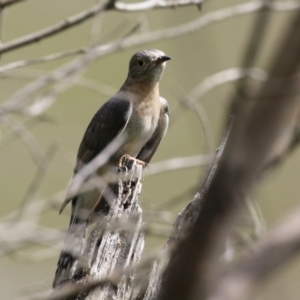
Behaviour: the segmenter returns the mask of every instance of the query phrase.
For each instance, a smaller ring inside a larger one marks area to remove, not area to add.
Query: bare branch
[[[57,149],[55,148],[58,148],[52,145],[53,146],[50,146],[45,156],[45,161],[43,165],[39,165],[37,170],[32,181],[29,186],[21,204],[19,212],[20,214],[18,218],[21,219],[24,211],[26,210],[26,206],[28,206],[29,202],[33,200],[33,196],[34,196],[40,186],[41,183],[44,178],[49,163],[53,157]]]
[[[115,10],[123,12],[135,12],[148,10],[153,9],[165,9],[182,7],[186,6],[195,5],[199,7],[200,8],[202,3],[203,3],[207,0],[179,0],[175,2],[171,1],[164,1],[162,0],[158,1],[154,0],[150,0],[150,1],[135,3],[128,3],[116,2],[115,5]]]
[[[280,6],[280,8],[275,5],[265,5],[265,1],[261,0],[256,0],[233,6],[210,12],[192,21],[182,25],[153,32],[143,34],[142,36],[134,36],[129,39],[124,40],[122,44],[122,48],[126,48],[139,45],[146,43],[152,42],[163,39],[169,39],[177,37],[200,29],[210,25],[211,24],[222,21],[226,19],[243,15],[252,13],[258,11],[262,9],[268,9],[280,12],[298,9],[300,8],[300,3],[296,1],[288,2],[284,2],[284,4]]]
[[[227,142],[228,137],[231,130],[232,122],[229,122],[217,152],[212,163],[199,192],[193,198],[177,217],[173,225],[174,229],[173,234],[169,238],[161,254],[162,259],[154,261],[150,269],[148,276],[147,281],[142,288],[136,300],[148,300],[157,299],[161,288],[166,288],[162,286],[162,271],[165,267],[169,258],[166,258],[167,254],[171,256],[175,245],[189,230],[199,213],[203,200],[203,198],[213,179]]]
[[[254,66],[260,51],[261,51],[265,38],[267,31],[268,26],[271,16],[270,12],[266,10],[262,10],[257,13],[250,36],[247,47],[242,60],[242,69],[248,69]],[[232,100],[232,107],[233,105],[232,111],[234,111],[234,107],[238,102],[241,97],[246,98],[251,97],[250,93],[249,80],[248,82],[249,77],[245,76],[238,82],[235,94],[235,99]],[[269,0],[265,1],[265,5],[273,5],[274,0]]]
[[[44,155],[43,155],[39,144],[34,135],[26,127],[23,123],[9,116],[5,116],[0,118],[0,122],[9,126],[16,135],[21,138],[29,150],[30,153],[33,160],[38,166],[43,167],[45,160]]]
[[[294,98],[299,89],[299,80],[300,58],[298,54],[300,50],[300,15],[299,10],[286,32],[284,40],[273,61],[273,65],[268,79],[258,94],[252,101],[252,107],[241,103],[238,112],[235,116],[231,132],[222,158],[210,186],[205,194],[200,212],[195,223],[186,236],[178,245],[167,268],[162,290],[158,299],[189,299],[198,298],[205,299],[208,294],[208,288],[211,284],[211,277],[215,271],[216,263],[225,243],[226,238],[233,227],[246,198],[257,184],[258,178],[269,160],[272,156],[274,147],[283,135],[288,134],[289,126],[299,109],[299,100]]]
[[[0,4],[0,8],[2,9],[6,7],[26,1],[27,0],[1,0]]]
[[[43,57],[30,59],[26,60],[15,61],[13,62],[0,67],[0,73],[4,73],[12,70],[17,68],[24,67],[35,64],[45,63],[64,58],[77,55],[84,54],[88,51],[84,48],[80,48],[78,49],[73,50],[57,53],[51,54]]]
[[[53,72],[49,75],[38,79],[19,91],[0,107],[0,115],[18,110],[20,110],[23,104],[29,96],[45,86],[52,83],[63,79],[67,76],[71,76],[96,59],[115,51],[164,39],[168,39],[180,36],[209,25],[213,23],[221,21],[225,19],[241,15],[252,13],[266,7],[265,6],[264,1],[253,1],[226,8],[211,12],[195,20],[183,25],[153,32],[127,37],[115,43],[107,44],[91,49],[89,52],[80,59],[74,61]],[[290,9],[289,2],[285,2],[287,9]],[[269,9],[273,9],[271,5]]]
[[[71,198],[78,194],[79,190],[81,190],[85,186],[84,184],[89,176],[96,173],[97,169],[104,165],[112,155],[117,151],[124,141],[126,137],[124,133],[123,135],[119,135],[115,138],[94,158],[87,164],[82,167],[74,176],[70,185],[68,189],[68,193],[67,198]],[[90,189],[90,185],[91,179],[87,183],[87,188]],[[107,181],[103,180],[103,185],[107,185]],[[98,185],[101,179],[97,177]],[[117,177],[113,179],[117,182]]]
[[[14,61],[14,62],[1,66],[0,69],[1,76],[3,76],[2,74],[15,69],[32,65],[50,62],[68,57],[77,55],[86,54],[88,50],[88,48],[78,48],[80,49],[76,49],[57,53],[52,54],[42,57],[25,60]],[[134,32],[139,28],[140,24],[138,24],[138,25],[131,29],[129,33],[125,35],[128,36]]]
[[[207,93],[217,86],[222,85],[229,82],[233,82],[245,78],[251,78],[260,81],[265,81],[268,77],[266,72],[258,68],[251,67],[253,68],[245,68],[247,69],[239,68],[232,68],[218,72],[212,75],[207,77],[199,84],[195,87],[193,89],[188,95],[191,101],[196,101],[203,97]]]
[[[184,168],[189,168],[203,166],[210,164],[211,161],[213,157],[213,155],[196,155],[198,156],[181,157],[177,157],[151,164],[148,169],[145,170],[144,173],[145,176],[150,176],[165,172],[177,170]]]
[[[16,251],[20,251],[20,249],[28,247],[33,244],[37,244],[47,246],[47,247],[52,246],[56,243],[60,242],[64,238],[64,233],[59,231],[42,226],[34,223],[36,220],[23,221],[18,223],[12,222],[2,223],[0,229],[0,235],[1,239],[0,246],[0,257],[5,255],[12,254]]]
[[[109,97],[110,97],[116,93],[117,92],[116,88],[106,85],[100,82],[95,80],[82,77],[80,77],[76,79],[75,84],[82,87],[89,89],[98,93],[100,93]]]
[[[62,32],[70,28],[80,24],[85,21],[93,17],[102,11],[106,10],[115,9],[115,0],[108,0],[104,2],[100,2],[87,10],[75,15],[68,18],[67,19],[47,28],[37,32],[28,35],[14,40],[5,44],[2,44],[0,48],[0,53],[5,53],[41,40],[54,35]],[[172,8],[175,6],[198,5],[203,2],[200,0],[181,0],[178,4],[174,5],[174,3],[167,4],[164,2],[159,3],[158,5],[156,1],[149,2],[152,4],[145,8],[142,2],[139,6],[137,3],[130,7],[128,4],[119,4],[119,10],[124,11],[132,11],[127,9],[131,8],[133,11],[165,7],[163,8]]]
[[[217,284],[218,288],[214,290],[208,300],[237,300],[248,299],[254,287],[262,283],[262,280],[273,274],[274,270],[281,266],[285,263],[300,251],[300,209],[298,208],[294,213],[286,217],[280,224],[276,226],[261,240],[255,244],[250,246],[247,252],[220,277]]]
[[[99,38],[102,12],[114,11],[127,13],[192,5],[200,6],[206,0],[152,0],[134,3],[123,3],[112,0],[103,0],[86,10],[44,29],[8,42],[0,47],[0,55],[51,37],[94,18],[88,47],[56,53],[37,58],[15,61],[0,67],[0,78],[33,80],[10,97],[0,108],[0,121],[12,128],[7,137],[11,137],[14,132],[23,138],[36,162],[45,163],[37,142],[29,130],[27,121],[19,124],[11,114],[30,116],[29,121],[38,120],[57,99],[58,95],[75,84],[109,96],[115,93],[114,89],[92,80],[82,78],[81,73],[97,59],[124,49],[181,36],[223,20],[258,12],[254,28],[242,66],[222,71],[206,78],[188,94],[184,93],[186,105],[195,111],[203,125],[205,140],[209,146],[206,155],[173,158],[152,164],[144,171],[145,176],[204,165],[210,167],[198,193],[177,218],[170,237],[171,224],[176,216],[163,211],[145,211],[143,217],[152,223],[146,228],[142,221],[142,213],[136,201],[141,185],[141,178],[128,185],[119,185],[123,193],[122,199],[115,197],[111,201],[119,202],[99,222],[96,229],[90,228],[92,232],[82,259],[74,263],[72,273],[64,289],[58,289],[49,297],[49,291],[37,293],[25,299],[107,299],[112,296],[117,299],[131,299],[156,300],[161,287],[160,299],[195,299],[220,296],[209,292],[221,291],[230,296],[235,279],[239,288],[237,294],[245,292],[241,297],[249,294],[256,283],[270,275],[274,268],[295,254],[300,249],[299,230],[296,215],[285,223],[295,227],[293,236],[286,237],[286,243],[278,236],[270,234],[269,244],[257,243],[257,252],[249,253],[224,273],[220,273],[220,255],[224,251],[227,234],[231,232],[227,255],[235,254],[235,242],[249,243],[264,233],[263,221],[250,199],[249,195],[266,165],[272,158],[278,135],[290,140],[296,113],[300,108],[300,104],[291,97],[297,94],[300,46],[295,45],[299,37],[286,42],[287,46],[294,47],[294,52],[288,55],[283,51],[277,56],[278,68],[272,69],[269,77],[265,71],[253,67],[263,41],[269,11],[278,12],[300,9],[300,1],[289,1],[255,0],[209,12],[185,24],[150,32],[149,28],[139,34],[140,23],[127,34],[120,37],[120,27],[124,33],[124,21],[106,35]],[[60,247],[65,232],[38,225],[43,212],[58,210],[66,191],[62,191],[49,199],[31,200],[43,178],[45,169],[39,169],[25,195],[21,210],[10,214],[0,224],[0,256],[8,255],[19,261],[36,261],[52,256]],[[238,101],[236,116],[231,118],[220,147],[212,164],[213,144],[208,120],[202,107],[197,101],[212,89],[222,84],[248,78],[259,80],[265,88],[247,103]],[[118,141],[77,173],[71,186],[69,196],[76,194],[83,188],[102,187],[117,178],[99,179],[91,175],[118,146]],[[136,266],[141,256],[145,234],[169,237],[166,247],[154,257],[155,261],[150,269],[148,255],[147,265]],[[53,61],[75,55],[52,72],[41,70],[12,70],[19,68]],[[272,246],[279,247],[280,253],[266,267],[252,263],[256,259],[264,260],[264,254],[273,258],[274,250]],[[136,298],[146,268],[151,270],[147,289],[141,291],[140,298]],[[25,0],[0,0],[0,22],[4,8]],[[242,208],[247,207],[253,219],[238,216]],[[246,226],[247,232],[233,228],[233,223]],[[171,262],[163,279],[162,273],[171,256]],[[177,241],[181,242],[173,257],[171,252],[176,248]],[[29,253],[27,248],[34,244],[38,246]],[[175,197],[183,199],[183,192]],[[248,227],[254,225],[254,234]],[[279,232],[287,234],[287,228]],[[244,265],[251,271],[245,272]],[[216,260],[219,266],[214,268]]]
[[[117,285],[121,278],[116,276],[114,277],[110,276],[103,279],[96,280],[92,280],[88,282],[83,283],[79,283],[75,285],[64,286],[63,288],[55,291],[51,296],[47,297],[44,298],[46,300],[62,300],[69,299],[69,297],[74,297],[75,300],[76,296],[76,295],[81,294],[89,293],[95,289],[105,285],[111,285],[115,288],[117,288]],[[43,298],[37,298],[35,299],[39,300],[43,300]]]
[[[181,90],[176,93],[178,100],[184,107],[189,109],[193,111],[196,115],[198,118],[201,127],[202,133],[203,131],[205,153],[209,154],[213,152],[214,150],[213,139],[214,141],[212,129],[209,119],[205,110],[201,103],[197,102],[189,96],[189,94],[185,92],[182,88],[179,89]],[[175,115],[174,119],[176,121],[177,119]],[[172,112],[173,117],[174,116],[174,112]],[[180,110],[178,109],[177,109],[178,112]],[[176,115],[176,109],[175,112]]]
[[[2,44],[0,48],[0,53],[4,53],[24,46],[41,40],[56,34],[62,32],[87,20],[96,15],[107,8],[107,7],[113,0],[106,0],[108,1],[98,3],[91,8],[76,15],[70,17],[65,20],[58,23],[52,26],[42,30],[14,40],[5,44]]]
[[[28,220],[26,221],[36,222],[43,212],[53,208],[57,211],[61,204],[61,199],[65,198],[66,190],[63,190],[58,192],[53,196],[49,198],[39,199],[35,201],[30,202],[26,207],[23,212],[22,216],[22,220]],[[1,223],[0,230],[1,231],[2,225],[3,223],[5,228],[5,223],[12,223],[16,222],[16,224],[19,220],[20,215],[18,211],[15,211],[5,217],[5,218],[1,219]]]

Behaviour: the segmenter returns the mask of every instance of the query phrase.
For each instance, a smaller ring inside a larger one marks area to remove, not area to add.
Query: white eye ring
[[[139,68],[143,68],[145,65],[145,61],[141,58],[137,58],[137,65]]]

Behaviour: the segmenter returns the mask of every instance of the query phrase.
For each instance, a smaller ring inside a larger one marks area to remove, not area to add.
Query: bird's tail
[[[78,209],[79,210],[81,205],[80,196],[73,200],[72,215],[70,220],[70,224],[58,262],[56,271],[53,283],[53,288],[57,287],[73,277],[79,258],[83,254],[86,233],[88,220],[79,217]]]
[[[72,199],[72,215],[70,221],[70,225],[64,242],[63,249],[58,260],[57,267],[53,284],[53,288],[54,288],[64,283],[73,278],[77,269],[79,259],[83,255],[87,226],[95,221],[101,211],[101,215],[106,215],[109,211],[110,207],[109,203],[113,200],[114,194],[110,192],[110,189],[106,189],[100,194],[98,188],[82,194]],[[114,186],[118,188],[118,185]]]

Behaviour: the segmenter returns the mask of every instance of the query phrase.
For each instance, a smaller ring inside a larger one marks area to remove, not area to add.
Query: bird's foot
[[[126,166],[130,165],[134,162],[138,165],[145,167],[149,165],[147,163],[143,161],[133,157],[127,154],[125,154],[120,158],[118,166],[119,166],[119,170],[126,168]]]

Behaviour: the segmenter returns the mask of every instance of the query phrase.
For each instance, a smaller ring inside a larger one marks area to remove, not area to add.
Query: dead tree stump
[[[142,210],[138,203],[138,197],[141,191],[142,185],[142,166],[130,159],[124,160],[116,193],[118,195],[113,200],[108,214],[99,218],[94,227],[91,231],[87,240],[84,252],[78,263],[72,282],[56,289],[52,295],[53,299],[78,300],[93,300],[108,299],[121,300],[132,299],[133,286],[133,282],[135,267],[139,261],[144,247],[144,240],[142,214]]]

